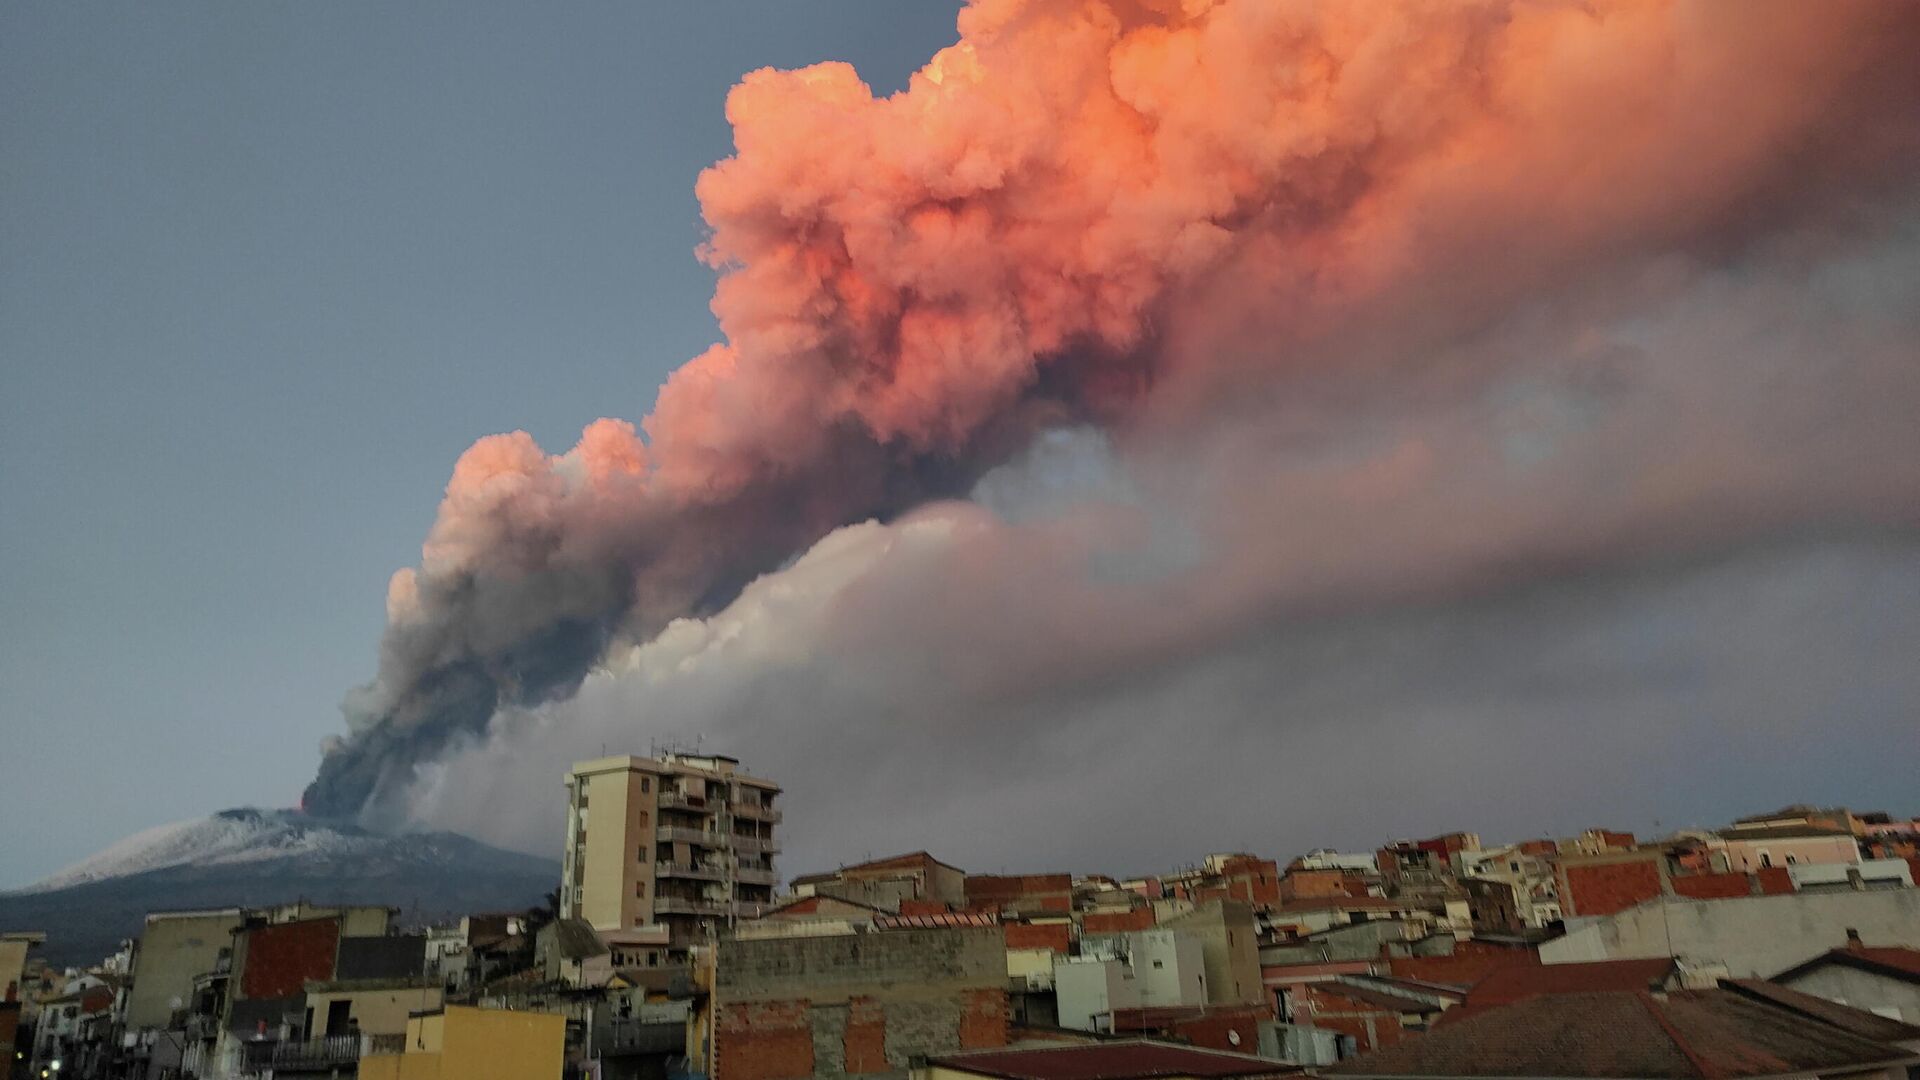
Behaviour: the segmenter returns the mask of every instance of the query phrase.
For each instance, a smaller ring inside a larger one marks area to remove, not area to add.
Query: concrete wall
[[[1214,900],[1189,913],[1164,919],[1162,925],[1192,936],[1200,943],[1203,952],[1209,1004],[1252,1004],[1264,1001],[1256,927],[1252,907],[1244,902]]]
[[[564,1066],[566,1017],[556,1014],[450,1007],[443,1016],[416,1018],[409,1026],[406,1053],[363,1057],[358,1065],[361,1080],[542,1080],[562,1077]]]
[[[1130,935],[1134,942],[1132,965],[1134,980],[1139,992],[1139,1006],[1205,1005],[1210,1000],[1205,953],[1200,940],[1192,934],[1162,929]]]
[[[1059,1026],[1080,1030],[1094,1030],[1094,1017],[1109,1013],[1116,1008],[1138,1007],[1137,995],[1126,981],[1126,965],[1122,960],[1061,959],[1055,965],[1053,974]]]
[[[441,1008],[443,991],[437,986],[354,989],[310,990],[306,997],[314,1028],[310,1037],[323,1036],[330,1004],[342,1000],[349,1002],[349,1019],[357,1022],[358,1032],[368,1035],[402,1034],[408,1030],[409,1015]]]
[[[4,997],[4,992],[10,985],[14,987],[16,998],[24,997],[24,989],[20,986],[28,953],[33,943],[23,938],[0,939],[0,997]]]
[[[1568,935],[1540,946],[1542,963],[1558,963],[1671,956],[1726,964],[1732,977],[1768,977],[1847,942],[1847,929],[1857,930],[1863,939],[1877,944],[1920,947],[1920,889],[1835,893],[1802,893],[1701,901],[1668,898],[1647,903],[1570,928]]]
[[[713,997],[716,1080],[797,1080],[802,1077],[885,1074],[903,1075],[911,1056],[1006,1044],[1008,1006],[1005,950],[999,927],[861,933],[849,936],[721,941],[717,947]]]
[[[1792,989],[1824,998],[1855,1008],[1898,1019],[1910,1024],[1920,1024],[1920,986],[1837,963],[1831,963],[1784,982]]]
[[[1779,867],[1797,864],[1846,864],[1860,861],[1857,841],[1850,835],[1833,836],[1726,839],[1716,859],[1721,869],[1733,872],[1752,872],[1764,867]]]
[[[166,1027],[178,1002],[181,1007],[191,1001],[194,977],[213,970],[221,951],[231,945],[233,931],[243,923],[238,908],[210,912],[148,915],[135,957],[127,1005],[126,1024],[131,1030]]]

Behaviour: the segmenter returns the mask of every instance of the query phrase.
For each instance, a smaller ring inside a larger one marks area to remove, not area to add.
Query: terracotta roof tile
[[[931,1064],[1009,1080],[1144,1080],[1162,1077],[1263,1077],[1296,1073],[1298,1068],[1280,1062],[1244,1055],[1147,1040],[1109,1042],[971,1052],[930,1058]]]
[[[1638,1077],[1656,1080],[1735,1080],[1797,1072],[1878,1067],[1920,1061],[1920,1054],[1857,1036],[1823,1022],[1801,1018],[1726,990],[1701,990],[1656,994],[1640,991],[1547,994],[1476,1012],[1426,1035],[1399,1043],[1328,1070],[1344,1077],[1497,1077],[1501,1076]]]

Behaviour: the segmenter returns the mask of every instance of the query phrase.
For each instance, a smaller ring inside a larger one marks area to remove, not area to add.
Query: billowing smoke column
[[[1826,154],[1840,170],[1869,168],[1820,142],[1823,131],[1869,129],[1849,102],[1879,100],[1916,41],[1911,5],[1606,3],[1494,2],[1392,5],[1236,0],[978,0],[959,15],[960,37],[891,97],[876,99],[847,64],[749,74],[727,99],[737,153],[703,174],[696,190],[713,235],[702,256],[721,274],[712,306],[726,339],[674,373],[642,427],[600,419],[567,454],[547,455],[524,432],[483,438],[460,458],[418,567],[394,575],[377,678],[348,697],[349,736],[330,745],[304,803],[315,814],[378,817],[420,764],[485,727],[496,709],[569,695],[613,639],[646,639],[677,617],[709,610],[834,527],[956,492],[1049,423],[1127,423],[1145,403],[1239,377],[1228,369],[1316,362],[1357,323],[1480,318],[1463,297],[1488,303],[1619,253],[1736,237],[1741,216],[1789,212]],[[1220,346],[1255,311],[1264,336]],[[1354,338],[1390,352],[1392,335]]]

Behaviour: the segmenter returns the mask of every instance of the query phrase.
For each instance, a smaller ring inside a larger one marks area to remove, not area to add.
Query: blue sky
[[[164,5],[6,4],[0,20],[0,592],[0,718],[9,827],[0,831],[0,887],[30,881],[135,829],[240,803],[290,805],[313,773],[320,737],[340,729],[339,697],[372,673],[387,575],[414,560],[453,460],[478,434],[520,428],[562,448],[594,417],[643,415],[665,373],[716,339],[692,181],[730,147],[724,93],[744,71],[834,58],[852,61],[877,89],[891,89],[953,35],[954,3],[869,2],[531,5],[497,3]]]

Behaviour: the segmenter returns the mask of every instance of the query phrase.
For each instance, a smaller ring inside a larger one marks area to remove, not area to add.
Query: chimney
[[[1847,928],[1845,932],[1847,940],[1846,948],[1850,950],[1859,950],[1865,948],[1862,938],[1858,930],[1854,928]]]

